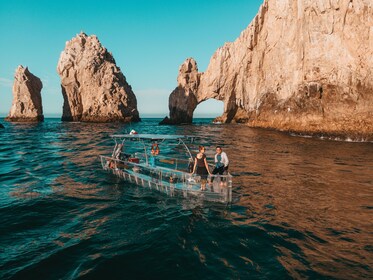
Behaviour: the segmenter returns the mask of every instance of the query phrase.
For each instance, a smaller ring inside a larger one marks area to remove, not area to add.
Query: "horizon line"
[[[140,114],[140,118],[162,118],[169,117],[169,115],[167,114],[154,114],[149,113],[145,114]],[[198,114],[195,116],[192,117],[194,118],[215,118],[221,115],[222,114]],[[62,115],[60,114],[55,113],[50,113],[48,114],[43,114],[44,118],[62,118]],[[0,119],[3,119],[7,117],[8,115],[8,113],[0,113]]]

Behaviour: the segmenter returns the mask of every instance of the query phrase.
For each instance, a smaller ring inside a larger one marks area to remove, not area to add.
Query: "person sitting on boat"
[[[160,151],[159,147],[157,143],[153,143],[151,149],[151,155],[149,161],[149,162],[152,167],[155,167],[155,156],[157,156],[158,155]]]
[[[197,175],[201,176],[201,190],[205,190],[206,188],[206,183],[207,177],[209,174],[211,175],[207,162],[205,153],[205,149],[203,146],[199,146],[199,152],[196,156],[195,158],[194,165],[192,173],[193,175],[195,171]]]
[[[151,154],[153,155],[157,155],[161,152],[160,151],[159,147],[157,143],[153,143],[151,149]]]
[[[221,146],[217,146],[216,148],[215,161],[215,166],[212,172],[213,175],[220,174],[218,175],[222,175],[228,171],[229,161],[226,153],[224,152],[223,151]],[[215,177],[212,177],[211,182],[213,182],[214,178]]]
[[[112,160],[108,161],[108,167],[112,169],[115,169],[116,167],[116,162]]]

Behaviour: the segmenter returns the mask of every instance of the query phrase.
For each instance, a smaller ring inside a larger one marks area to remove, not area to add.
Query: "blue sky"
[[[263,0],[174,0],[170,1],[142,0],[71,1],[40,1],[0,0],[0,117],[8,114],[12,100],[12,88],[14,73],[18,65],[28,66],[30,71],[41,79],[43,83],[42,97],[44,116],[61,116],[63,101],[60,86],[60,79],[56,71],[57,62],[66,42],[82,31],[89,35],[95,34],[106,48],[111,52],[137,97],[140,117],[168,115],[168,96],[177,85],[178,68],[183,61],[190,56],[197,60],[199,71],[205,71],[211,57],[215,50],[226,42],[235,40],[251,21],[256,14]],[[223,102],[210,100],[200,104],[195,111],[195,116],[217,116],[223,112]]]

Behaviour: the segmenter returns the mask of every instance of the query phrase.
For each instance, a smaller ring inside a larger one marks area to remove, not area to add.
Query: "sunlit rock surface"
[[[43,86],[41,80],[30,72],[27,67],[19,66],[16,70],[13,86],[13,99],[12,104],[9,115],[4,119],[8,121],[19,122],[36,122],[44,120],[42,104],[41,91]]]
[[[61,78],[61,84],[64,100],[62,120],[67,121],[106,122],[129,122],[140,121],[139,116],[136,97],[122,72],[116,64],[112,54],[103,47],[95,35],[88,36],[84,33],[80,33],[74,38],[66,43],[65,50],[61,53],[57,68],[57,71]]]
[[[371,0],[320,0],[316,1],[306,0],[265,0],[256,17],[234,42],[228,43],[218,49],[213,55],[206,71],[195,75],[200,78],[196,90],[194,81],[176,89],[179,92],[192,87],[197,104],[207,99],[212,98],[224,101],[224,113],[218,120],[225,122],[246,122],[252,126],[304,133],[326,133],[340,135],[351,135],[355,137],[372,137],[373,127],[373,6]],[[171,111],[187,112],[196,105],[179,102],[177,108],[170,106],[170,122],[180,123],[177,112],[171,115]]]

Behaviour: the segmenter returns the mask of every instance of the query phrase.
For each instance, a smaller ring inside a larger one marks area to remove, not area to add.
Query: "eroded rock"
[[[8,121],[19,122],[36,122],[44,120],[42,104],[41,91],[43,86],[41,80],[30,72],[27,67],[20,65],[16,70],[13,86],[13,97],[12,106],[9,115],[4,119]]]
[[[200,74],[200,80],[197,88],[193,92],[198,104],[209,98],[213,98],[224,101],[224,113],[219,119],[225,122],[230,122],[246,120],[252,126],[274,128],[280,130],[316,133],[357,134],[372,136],[373,125],[373,7],[370,0],[351,1],[347,0],[334,1],[324,0],[313,1],[307,0],[292,1],[274,0],[265,0],[255,18],[234,42],[227,43],[215,52],[206,71]],[[189,103],[177,103],[181,106],[173,111],[188,111]],[[171,122],[178,123],[178,118],[174,119],[170,109]]]
[[[103,47],[95,35],[88,36],[84,33],[80,33],[70,41],[66,42],[66,46],[60,57],[57,68],[57,71],[61,78],[61,84],[64,100],[62,120],[67,121],[106,122],[135,122],[140,120],[137,108],[137,102],[136,97],[122,72],[116,64],[112,54]]]
[[[177,79],[178,85],[172,93],[170,94],[169,101],[170,118],[164,119],[160,124],[170,124],[191,123],[193,118],[193,113],[198,103],[197,99],[196,97],[201,75],[198,71],[197,62],[192,58],[187,58],[184,62],[179,68],[179,74]]]

